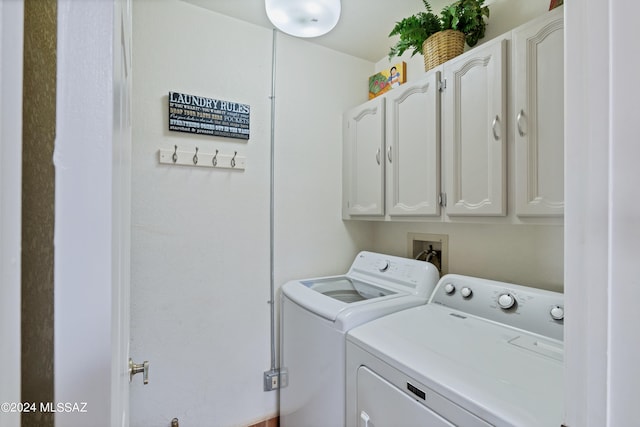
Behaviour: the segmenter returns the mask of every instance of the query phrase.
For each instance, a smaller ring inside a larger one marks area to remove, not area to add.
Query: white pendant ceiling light
[[[307,38],[320,36],[325,34],[332,30],[338,22],[341,11],[341,4],[340,0],[265,0],[266,13],[271,22],[280,30],[285,33],[298,37],[303,37]]]

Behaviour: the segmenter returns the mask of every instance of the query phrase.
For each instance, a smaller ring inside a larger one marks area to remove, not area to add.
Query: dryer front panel
[[[384,379],[364,366],[358,368],[357,385],[357,412],[359,416],[359,427],[423,426],[436,427],[456,427],[430,409],[419,403],[416,399],[426,399],[425,392],[414,386],[410,385],[416,394],[416,398],[412,398]]]

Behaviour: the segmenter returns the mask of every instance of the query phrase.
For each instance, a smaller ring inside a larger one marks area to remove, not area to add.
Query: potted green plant
[[[484,6],[484,0],[459,0],[454,3],[444,8],[441,12],[441,21],[443,30],[449,29],[461,31],[465,36],[465,41],[468,46],[472,47],[476,45],[479,39],[483,38],[485,34],[486,24],[484,17],[489,18],[490,13],[488,6]]]
[[[390,49],[389,58],[402,55],[407,49],[413,49],[411,56],[413,57],[417,52],[422,52],[422,45],[426,39],[437,32],[441,31],[442,27],[440,18],[432,12],[431,6],[427,0],[422,0],[427,12],[421,12],[403,19],[397,23],[389,35],[389,37],[398,35],[400,37],[397,43]]]
[[[397,22],[389,36],[401,36],[396,44],[390,48],[389,57],[399,56],[409,49],[413,49],[411,57],[419,52],[423,52],[426,71],[462,53],[466,42],[470,47],[475,46],[480,38],[484,37],[486,26],[485,17],[489,17],[489,7],[484,5],[484,0],[459,0],[443,8],[440,18],[434,14],[428,1],[422,0],[427,12],[420,12]]]

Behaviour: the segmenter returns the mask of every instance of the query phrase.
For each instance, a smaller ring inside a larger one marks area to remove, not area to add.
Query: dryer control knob
[[[377,267],[380,272],[384,272],[388,270],[390,266],[390,264],[388,260],[381,260],[377,263]]]
[[[455,291],[455,285],[454,285],[451,283],[446,283],[444,287],[445,292],[450,295],[454,293]]]
[[[563,320],[564,318],[564,308],[561,306],[555,306],[551,308],[550,313],[551,317],[555,320]]]
[[[467,299],[471,297],[472,295],[472,290],[468,287],[463,287],[460,292],[463,297],[463,298]]]
[[[512,308],[516,304],[516,300],[514,296],[512,294],[508,293],[503,293],[505,294],[501,294],[498,298],[498,305],[503,309],[508,309]]]

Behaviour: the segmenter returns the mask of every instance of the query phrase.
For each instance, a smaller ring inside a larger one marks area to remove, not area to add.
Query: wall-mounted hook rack
[[[159,149],[159,162],[162,164],[187,166],[196,167],[205,167],[217,169],[222,169],[245,170],[246,157],[238,155],[236,150],[229,154],[223,154],[216,150],[215,153],[204,153],[195,148],[192,151],[180,150],[175,145],[173,149]]]

